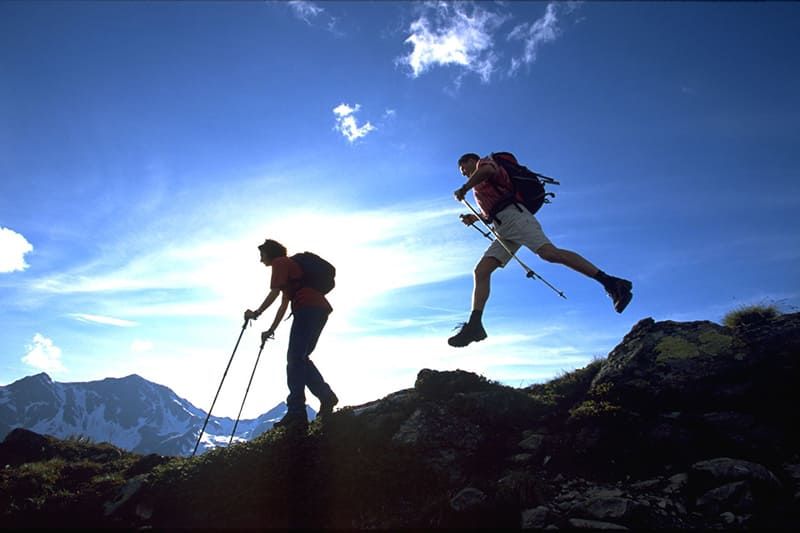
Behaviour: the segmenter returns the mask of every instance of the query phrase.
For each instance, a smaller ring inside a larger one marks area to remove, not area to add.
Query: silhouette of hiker
[[[286,402],[288,407],[287,413],[279,422],[275,423],[274,427],[307,426],[308,422],[305,406],[305,386],[320,400],[319,416],[325,416],[331,413],[339,400],[309,357],[315,348],[332,308],[323,294],[311,287],[302,284],[303,271],[296,261],[287,256],[286,248],[276,241],[268,239],[258,247],[261,255],[260,261],[266,266],[272,268],[270,291],[263,302],[255,311],[249,309],[244,312],[244,320],[257,319],[282,293],[282,298],[271,327],[262,333],[262,341],[273,336],[291,301],[293,318],[287,353],[287,381],[289,392]]]
[[[454,192],[455,199],[462,201],[468,191],[472,189],[483,220],[493,225],[496,232],[514,254],[523,244],[545,261],[562,264],[601,283],[612,300],[615,310],[621,314],[632,298],[632,282],[608,275],[577,253],[555,247],[545,235],[537,219],[520,203],[515,203],[508,193],[511,189],[511,183],[506,171],[489,157],[483,158],[474,153],[465,153],[458,161],[459,171],[468,179],[465,184]],[[458,333],[447,340],[450,346],[463,347],[474,341],[482,341],[487,335],[482,324],[482,314],[490,294],[490,276],[499,267],[504,267],[512,257],[499,242],[493,241],[475,267],[471,314],[468,322],[464,323]],[[465,225],[473,225],[479,218],[473,214],[459,215]]]

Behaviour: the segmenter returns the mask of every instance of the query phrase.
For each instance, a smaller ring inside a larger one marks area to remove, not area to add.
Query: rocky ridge
[[[301,434],[272,430],[252,441],[213,451],[194,459],[134,455],[88,443],[78,454],[94,450],[95,458],[64,455],[60,442],[16,429],[0,446],[0,483],[4,524],[145,527],[268,527],[395,528],[475,527],[556,529],[718,529],[789,528],[800,519],[800,446],[796,435],[800,369],[800,313],[725,328],[711,322],[640,321],[607,357],[551,381],[523,389],[506,388],[469,372],[421,370],[413,387],[364,405],[345,408]]]

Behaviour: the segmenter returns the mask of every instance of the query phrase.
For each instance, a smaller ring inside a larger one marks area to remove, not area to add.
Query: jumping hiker
[[[608,275],[577,253],[555,247],[545,235],[537,219],[522,204],[515,202],[508,173],[490,157],[482,158],[474,153],[465,153],[458,161],[459,170],[468,181],[453,193],[457,201],[463,201],[467,192],[472,189],[483,221],[493,226],[497,234],[514,254],[523,244],[545,261],[562,264],[599,282],[613,300],[614,309],[621,314],[632,298],[632,282]],[[490,294],[490,276],[499,267],[504,267],[511,258],[511,254],[495,239],[474,268],[474,285],[472,297],[472,310],[468,322],[464,323],[458,333],[448,339],[448,344],[455,347],[463,347],[474,341],[481,341],[487,337],[482,322],[482,314]],[[464,214],[459,216],[465,225],[471,225],[478,221],[476,214]]]
[[[287,413],[274,427],[307,426],[308,421],[305,406],[305,386],[320,400],[319,416],[325,416],[331,413],[339,400],[309,357],[315,347],[332,309],[324,294],[304,281],[304,272],[295,256],[288,258],[286,248],[276,241],[268,239],[259,246],[260,260],[265,266],[272,268],[270,291],[261,305],[255,311],[248,309],[244,314],[245,320],[256,319],[282,294],[282,298],[271,327],[262,333],[262,341],[273,336],[291,302],[293,317],[287,353],[287,381],[289,392],[286,402],[288,409]]]

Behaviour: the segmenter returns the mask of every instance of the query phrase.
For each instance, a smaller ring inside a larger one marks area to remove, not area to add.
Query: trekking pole
[[[473,206],[465,199],[461,200],[478,218],[486,228],[490,231],[505,250],[512,257],[519,263],[526,272],[526,277],[534,279],[538,278],[540,280],[560,296],[566,300],[565,294],[536,273],[518,258],[515,253],[511,251],[493,228],[487,224]],[[488,239],[489,235],[484,234]],[[479,231],[484,232],[479,229]]]
[[[243,325],[235,346],[231,355],[221,381],[215,396],[200,433],[192,454],[192,458],[195,455],[201,439],[209,420],[223,383],[231,364],[235,353],[245,330],[249,323],[249,319],[246,319]]]
[[[251,374],[241,406],[229,441],[229,446],[231,445],[240,419],[251,384],[256,371],[257,366],[267,338],[263,338],[260,347],[253,370]]]
[[[494,240],[490,232],[485,232],[475,225],[474,221],[473,223],[468,225],[472,227],[480,233],[486,238],[492,242],[494,241]]]

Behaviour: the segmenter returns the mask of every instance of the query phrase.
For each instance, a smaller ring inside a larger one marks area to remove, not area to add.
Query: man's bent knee
[[[497,258],[491,257],[483,257],[476,266],[474,270],[474,274],[475,278],[481,280],[489,278],[494,271],[502,265]]]

